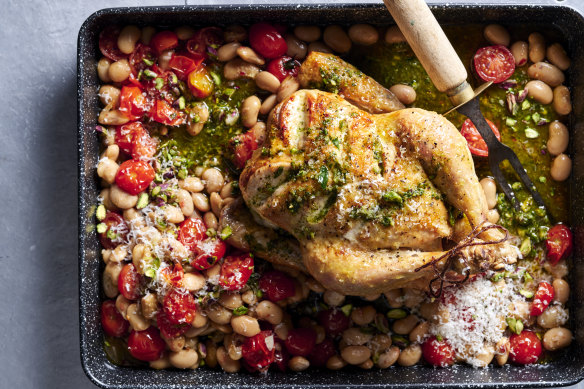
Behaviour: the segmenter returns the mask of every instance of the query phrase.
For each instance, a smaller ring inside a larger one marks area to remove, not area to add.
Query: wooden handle
[[[465,97],[459,96],[456,100],[471,97],[472,89],[466,82],[467,76],[466,69],[432,13],[423,0],[384,0],[385,4],[416,55],[439,91],[447,93],[451,97],[464,93]]]

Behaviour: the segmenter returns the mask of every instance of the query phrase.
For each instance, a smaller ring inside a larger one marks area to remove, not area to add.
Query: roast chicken
[[[246,165],[240,177],[240,189],[247,208],[236,202],[223,209],[221,223],[231,225],[238,244],[275,263],[308,272],[325,287],[344,294],[366,296],[401,287],[427,288],[431,280],[449,264],[450,256],[443,249],[443,242],[470,239],[453,233],[453,220],[458,215],[468,231],[486,225],[487,202],[474,170],[474,165],[465,140],[454,126],[439,114],[418,109],[402,109],[389,113],[373,113],[383,109],[372,99],[358,99],[359,92],[349,89],[351,103],[339,95],[318,90],[299,90],[281,103],[271,112],[264,141]],[[488,244],[464,247],[456,251],[458,271],[472,274],[516,262],[518,250],[504,239],[501,229],[487,229],[471,238],[472,243],[492,242]]]

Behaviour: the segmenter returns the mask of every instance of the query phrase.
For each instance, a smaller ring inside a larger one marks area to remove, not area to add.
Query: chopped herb
[[[345,316],[349,317],[351,313],[353,308],[352,304],[347,304],[343,306],[342,305],[341,310]]]
[[[164,84],[164,80],[161,78],[156,78],[155,81],[155,87],[157,90],[161,90],[163,88]]]
[[[108,229],[106,234],[107,238],[111,239],[112,240],[116,239],[117,238],[117,234],[113,231],[114,230]]]
[[[244,315],[250,310],[245,306],[240,306],[236,308],[231,312],[236,316],[239,316]]]
[[[401,319],[406,317],[407,316],[407,312],[405,310],[401,309],[392,309],[388,311],[386,315],[388,319]]]
[[[97,207],[96,212],[96,217],[98,221],[102,221],[106,216],[106,209],[104,205],[102,204],[101,204]]]
[[[136,204],[136,209],[141,209],[145,208],[148,204],[149,200],[149,197],[147,193],[141,193]],[[158,189],[160,188],[158,187],[157,187]]]
[[[340,142],[338,138],[332,138],[331,141],[336,148],[339,148],[340,146]]]
[[[387,192],[382,195],[383,200],[396,203],[400,205],[404,204],[403,203],[403,200],[399,193],[395,191],[391,190],[392,191]]]
[[[525,289],[521,289],[519,292],[521,295],[528,299],[533,297],[534,295],[534,293]]]
[[[514,126],[517,122],[518,121],[509,117],[507,117],[506,122],[505,122],[507,126],[511,127]]]
[[[528,100],[524,100],[522,103],[521,108],[522,110],[526,110],[530,108],[531,106],[531,105]]]
[[[144,76],[148,78],[153,79],[157,77],[157,73],[156,73],[149,69],[145,69],[143,72]]]
[[[182,96],[176,101],[178,101],[178,105],[180,110],[184,110],[185,108],[185,100],[184,96]]]
[[[227,239],[232,235],[232,230],[230,226],[225,226],[221,231],[219,235],[219,236],[222,240],[226,240]]]
[[[528,128],[525,129],[525,133],[526,137],[530,139],[534,139],[538,137],[539,135],[539,133],[534,129],[528,127]]]
[[[325,190],[327,186],[328,182],[328,171],[327,167],[323,165],[324,166],[321,166],[319,174],[317,178],[317,180],[323,190]]]
[[[154,63],[155,62],[147,58],[143,58],[143,62],[148,66],[152,66]]]
[[[107,226],[105,223],[98,223],[96,227],[97,232],[101,234],[106,232],[108,227]]]

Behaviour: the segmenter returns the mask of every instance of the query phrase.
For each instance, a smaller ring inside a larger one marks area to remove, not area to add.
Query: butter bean
[[[301,40],[307,42],[313,42],[318,40],[321,36],[321,30],[318,26],[308,25],[301,25],[294,28],[294,34]]]
[[[210,210],[210,207],[208,199],[203,193],[192,193],[192,197],[195,208],[196,207],[198,211],[202,212],[206,212]]]
[[[356,24],[349,27],[348,34],[350,38],[354,43],[367,46],[371,45],[377,42],[379,38],[379,34],[376,28],[368,24]]]
[[[282,82],[277,92],[277,97],[278,101],[283,101],[299,89],[300,85],[296,77],[288,76]]]
[[[421,346],[415,343],[411,344],[403,350],[401,352],[399,356],[397,361],[399,365],[404,366],[412,366],[419,362],[421,358],[422,354]]]
[[[570,66],[570,60],[567,54],[562,45],[558,43],[555,43],[547,47],[546,56],[549,61],[563,71],[567,70]]]
[[[256,312],[258,319],[267,321],[273,325],[277,325],[281,323],[283,318],[283,310],[277,305],[268,300],[264,300],[259,303],[256,308]]]
[[[526,65],[528,59],[529,47],[528,43],[523,41],[517,41],[511,45],[510,50],[515,60],[516,67],[520,67]]]
[[[509,33],[503,26],[496,24],[491,24],[486,26],[483,32],[485,39],[490,43],[494,45],[498,45],[509,46],[510,41],[510,37]]]
[[[400,355],[400,350],[397,346],[392,346],[389,350],[379,355],[379,360],[378,358],[377,366],[382,369],[385,369],[391,366],[396,363]]]
[[[358,365],[368,360],[371,356],[371,351],[365,346],[346,346],[341,352],[341,357],[348,363],[354,365]]]
[[[126,209],[133,208],[137,203],[138,199],[138,195],[131,195],[119,188],[117,185],[113,184],[110,188],[109,196],[112,203],[116,206],[121,209]]]
[[[422,343],[425,337],[429,335],[429,330],[430,326],[429,322],[424,321],[418,324],[417,325],[409,334],[409,339],[411,342],[415,342]]]
[[[218,226],[218,222],[217,218],[213,212],[206,212],[203,216],[203,220],[205,225],[208,229],[211,228],[216,230]]]
[[[227,62],[235,58],[238,54],[237,50],[241,47],[241,44],[237,42],[230,42],[220,47],[217,51],[217,56],[219,61],[223,62]]]
[[[243,26],[237,25],[232,25],[225,28],[224,33],[224,38],[226,42],[240,42],[244,41],[247,37],[247,31]]]
[[[120,89],[117,88],[111,85],[102,85],[99,90],[98,94],[101,103],[105,106],[111,103],[113,108],[119,107]]]
[[[265,64],[265,59],[255,52],[252,48],[244,46],[241,46],[236,49],[236,52],[239,56],[241,58],[245,61],[252,64],[261,66]]]
[[[110,78],[113,82],[123,82],[130,76],[131,70],[128,60],[124,59],[120,60],[112,63],[108,70],[108,74]]]
[[[236,316],[231,319],[231,325],[235,333],[248,337],[255,336],[260,332],[259,322],[254,318],[250,316],[246,315]]]
[[[548,140],[547,145],[548,152],[552,155],[556,156],[562,153],[567,150],[569,139],[569,133],[567,127],[562,123],[556,120],[549,124],[549,136]]]
[[[230,323],[232,316],[232,312],[224,307],[217,303],[215,303],[208,306],[206,312],[209,319],[213,322],[219,324],[226,324]]]
[[[131,304],[128,308],[126,317],[131,327],[135,331],[141,331],[145,330],[150,327],[150,321],[143,317],[139,309],[137,304]]]
[[[295,59],[300,60],[305,59],[307,52],[307,45],[302,41],[292,34],[288,34],[285,38],[287,45],[287,55]]]
[[[551,88],[545,83],[539,80],[532,80],[527,83],[525,87],[528,92],[528,96],[533,98],[537,101],[543,104],[550,104],[553,99],[553,93]]]
[[[260,71],[258,67],[245,61],[240,58],[234,58],[226,63],[224,67],[224,77],[228,80],[235,80],[241,78],[249,78],[254,79]]]
[[[111,64],[112,61],[105,57],[102,57],[98,62],[97,66],[97,70],[98,76],[101,81],[105,83],[110,82],[112,81],[109,75],[109,68]]]
[[[242,305],[242,301],[241,296],[238,292],[223,292],[220,297],[218,301],[221,305],[228,309],[232,310],[237,308],[241,306]]]
[[[405,335],[409,334],[413,330],[417,324],[419,320],[416,315],[410,315],[402,319],[396,320],[393,325],[393,331],[398,334]]]
[[[544,310],[542,314],[537,317],[537,323],[542,327],[548,329],[558,327],[563,325],[567,322],[568,318],[568,314],[565,309],[557,305],[553,305]]]
[[[127,309],[132,302],[126,298],[121,294],[119,294],[116,299],[115,305],[119,313],[124,317],[126,317],[127,311]]]
[[[115,181],[115,179],[119,166],[116,162],[108,158],[100,160],[97,167],[97,173],[99,177],[103,179],[109,184],[113,184]]]
[[[376,312],[375,308],[372,306],[366,306],[362,307],[358,307],[352,310],[351,315],[351,319],[356,325],[361,326],[369,324],[375,318]]]
[[[565,85],[560,85],[553,89],[553,107],[556,112],[561,115],[568,115],[572,110],[572,106],[569,89]]]
[[[484,191],[487,202],[488,208],[491,209],[495,207],[497,203],[496,184],[494,180],[489,177],[481,179],[480,183]]]
[[[173,367],[181,369],[185,369],[193,367],[194,365],[198,364],[198,355],[196,350],[192,349],[182,349],[184,350],[170,352],[169,356],[169,360]]]
[[[136,44],[140,39],[141,35],[141,30],[137,27],[133,25],[128,25],[123,28],[118,36],[117,45],[121,52],[125,54],[130,54],[134,51]]]
[[[570,287],[568,282],[562,279],[554,279],[552,284],[554,289],[554,300],[564,304],[568,301],[570,292]]]
[[[571,342],[573,337],[572,332],[568,329],[560,327],[550,329],[544,334],[543,341],[543,346],[546,350],[550,351],[554,351],[563,348],[567,347]]]
[[[396,84],[389,88],[389,89],[398,99],[401,102],[405,105],[409,105],[413,103],[416,99],[416,93],[415,89],[408,85],[402,84]]]
[[[280,81],[271,73],[266,71],[262,71],[255,77],[256,85],[261,89],[266,90],[272,93],[276,93],[280,85]]]
[[[204,189],[204,185],[202,181],[197,177],[189,176],[183,180],[179,181],[179,187],[188,191],[196,193],[200,192]]]
[[[565,81],[565,77],[563,73],[560,69],[553,65],[545,62],[538,62],[531,65],[528,69],[528,75],[530,78],[539,80],[544,82],[551,87],[555,87],[561,84]]]
[[[158,307],[157,294],[155,293],[149,293],[141,298],[141,313],[144,318],[150,320],[155,318],[158,311]]]
[[[348,329],[343,332],[342,338],[346,345],[351,346],[360,345],[364,345],[369,342],[372,338],[372,334],[368,334],[363,332],[357,327],[353,327]]]
[[[177,192],[177,200],[180,208],[182,212],[185,217],[189,217],[193,214],[194,210],[194,205],[191,194],[187,191],[183,189],[179,189]]]
[[[551,178],[558,182],[565,181],[569,177],[571,172],[572,166],[572,162],[570,158],[565,154],[559,154],[552,162],[550,172]]]
[[[196,292],[202,289],[205,285],[206,281],[203,275],[197,272],[190,273],[184,273],[183,283],[184,287],[190,292]]]
[[[406,41],[405,37],[401,31],[398,26],[392,26],[387,29],[387,30],[384,38],[386,43],[391,44],[404,42]]]
[[[261,105],[260,99],[257,96],[253,95],[248,97],[243,101],[241,111],[241,115],[242,123],[245,127],[250,128],[257,123],[258,116]],[[256,81],[262,74],[268,72],[262,72],[256,77]]]
[[[326,44],[335,51],[341,54],[348,52],[351,48],[352,45],[349,37],[342,27],[335,25],[331,25],[326,27],[323,34],[323,39]]]
[[[532,62],[536,63],[542,61],[545,57],[545,40],[542,34],[535,32],[530,34],[528,38],[529,46],[529,58]]]

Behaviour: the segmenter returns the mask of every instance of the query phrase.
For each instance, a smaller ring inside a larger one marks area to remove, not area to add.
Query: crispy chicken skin
[[[349,295],[369,295],[405,286],[426,285],[434,276],[431,266],[416,272],[417,268],[444,254],[441,243],[443,238],[452,238],[452,228],[449,223],[449,212],[443,198],[454,208],[462,211],[472,226],[482,225],[486,220],[487,205],[466,142],[454,126],[440,115],[419,109],[405,109],[386,114],[371,114],[356,107],[338,95],[316,90],[300,90],[279,104],[270,115],[265,141],[248,162],[240,177],[240,186],[245,203],[266,225],[281,228],[297,239],[304,265],[310,274],[327,288]],[[517,250],[506,242],[495,245],[467,247],[462,252],[473,272],[516,261]],[[495,240],[503,237],[500,231],[491,229],[481,235],[481,239]]]

